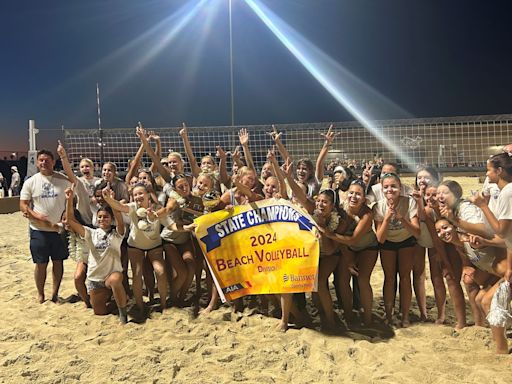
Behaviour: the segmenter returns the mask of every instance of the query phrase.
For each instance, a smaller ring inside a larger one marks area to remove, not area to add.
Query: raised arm
[[[58,140],[57,154],[59,155],[65,173],[71,183],[76,184],[77,180],[75,175],[69,162],[66,151],[60,140]]]
[[[291,156],[290,155],[285,147],[282,143],[280,137],[281,139],[282,131],[281,133],[277,131],[276,125],[272,125],[272,131],[270,134],[276,145],[281,156],[284,160],[288,159],[292,160]]]
[[[317,180],[321,182],[324,176],[324,162],[329,150],[329,148],[334,140],[337,134],[333,130],[333,126],[332,123],[329,127],[327,132],[321,134],[325,139],[324,144],[319,153],[318,157],[316,161],[316,171],[315,175]]]
[[[136,127],[136,133],[139,138],[144,149],[149,156],[152,160],[152,166],[156,167],[156,169],[161,176],[163,177],[166,182],[170,182],[170,174],[168,170],[160,163],[159,155],[155,152],[148,141],[146,133],[142,127]]]
[[[116,229],[119,234],[119,235],[124,236],[125,232],[125,227],[123,217],[121,212],[115,209],[113,209],[114,218],[116,225]],[[103,195],[103,190],[102,193]]]
[[[152,157],[152,163],[150,167],[150,171],[154,173],[154,172],[158,170],[157,164],[161,164],[160,161],[161,156],[162,152],[161,145],[161,141],[160,136],[153,131],[150,131],[149,136],[149,140],[154,140],[156,145],[155,148],[155,152],[157,160],[156,162]]]
[[[246,160],[247,167],[251,169],[257,174],[253,160],[252,155],[249,148],[249,134],[246,128],[242,128],[239,132],[239,137],[240,143],[242,146],[244,154],[244,156]]]
[[[219,174],[220,182],[226,186],[229,184],[230,180],[227,170],[227,154],[220,145],[216,147],[217,151],[216,156],[220,158],[219,165]]]
[[[234,151],[231,154],[233,164],[236,164],[238,167],[238,169],[244,166],[245,165],[240,158],[240,146],[236,146]]]
[[[85,235],[85,230],[83,226],[75,219],[74,212],[73,201],[74,197],[73,186],[70,188],[66,188],[65,192],[66,202],[66,219],[67,225],[69,225],[71,229],[82,237],[86,236]]]
[[[135,155],[133,160],[130,163],[128,171],[125,177],[125,182],[129,184],[130,181],[133,176],[136,176],[138,169],[138,165],[140,164],[144,151],[144,146],[141,144]],[[141,122],[138,122],[138,124],[136,128],[136,133],[139,129],[143,129],[142,126]]]
[[[278,180],[279,184],[279,193],[282,199],[288,199],[288,194],[285,179],[283,173],[280,168],[277,161],[274,148],[273,148],[268,151],[267,156],[267,160],[271,162],[274,174]]]
[[[197,178],[201,171],[200,167],[198,165],[193,153],[192,149],[188,136],[187,128],[185,124],[186,123],[183,123],[183,127],[179,132],[184,144],[186,154],[189,160],[190,165],[192,174],[194,178]]]
[[[290,159],[287,159],[284,165],[283,173],[290,187],[295,198],[310,214],[314,212],[315,204],[310,200],[308,198],[306,194],[302,188],[297,184],[292,176],[292,163]]]

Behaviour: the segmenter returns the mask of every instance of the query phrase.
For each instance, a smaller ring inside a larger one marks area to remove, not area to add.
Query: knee
[[[108,309],[107,311],[106,307],[98,307],[93,305],[93,311],[95,315],[104,316],[108,314]]]
[[[488,313],[490,309],[492,300],[492,295],[484,295],[480,297],[479,296],[477,303],[484,311],[486,313]]]
[[[153,263],[153,269],[157,277],[162,277],[160,276],[165,275],[165,268],[163,264],[164,263]]]
[[[109,281],[110,285],[114,286],[118,285],[122,285],[123,281],[123,277],[122,273],[118,272],[113,272],[109,277]]]
[[[77,271],[79,270],[75,271],[74,279],[75,283],[84,283],[86,279],[86,272],[84,271]]]
[[[463,277],[463,281],[466,286],[467,287],[468,287],[474,284],[473,278],[470,276],[466,274],[464,274]]]

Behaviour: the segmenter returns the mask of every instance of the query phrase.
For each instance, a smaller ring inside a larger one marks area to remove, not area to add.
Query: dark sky
[[[100,83],[102,98],[102,124],[104,128],[133,127],[139,119],[148,127],[177,126],[184,120],[189,125],[230,125],[228,0],[208,0],[180,31],[160,45],[166,35],[181,22],[186,13],[172,17],[179,9],[189,9],[200,0],[87,0],[1,1],[0,46],[2,62],[0,76],[0,151],[27,149],[27,121],[34,118],[41,131],[38,137],[38,147],[54,146],[53,135],[47,129],[97,127],[96,106],[96,82]],[[261,0],[264,4],[305,38],[358,77],[414,116],[423,117],[503,113],[511,112],[512,69],[512,35],[508,2],[399,0]],[[236,124],[257,124],[354,120],[283,46],[243,0],[233,0],[234,65]],[[399,118],[392,110],[379,118]]]

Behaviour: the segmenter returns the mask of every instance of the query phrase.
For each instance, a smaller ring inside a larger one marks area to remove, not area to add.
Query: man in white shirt
[[[30,220],[30,248],[35,268],[34,276],[38,294],[38,299],[41,304],[45,301],[44,287],[46,279],[48,261],[52,258],[52,274],[53,280],[52,301],[58,302],[58,293],[63,274],[63,262],[68,256],[65,246],[58,232],[58,228],[56,224],[60,222],[64,211],[66,202],[64,190],[71,185],[68,179],[63,175],[54,171],[55,161],[52,151],[44,150],[38,150],[36,164],[39,172],[31,177],[24,184],[20,196],[20,209],[25,217]]]

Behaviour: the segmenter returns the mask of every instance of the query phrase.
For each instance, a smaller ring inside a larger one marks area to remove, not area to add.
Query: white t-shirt
[[[88,193],[89,197],[93,197],[95,188],[100,182],[101,184],[101,179],[97,177],[94,176],[90,179],[88,179],[83,176],[77,178],[80,180],[85,187]]]
[[[123,272],[121,260],[121,244],[124,238],[115,229],[108,233],[100,228],[93,229],[88,227],[84,227],[85,231],[85,235],[84,239],[90,250],[87,265],[87,278],[92,281],[104,281],[112,272]]]
[[[161,224],[165,226],[169,225],[167,217],[151,222],[147,221],[148,224],[146,229],[142,230],[138,227],[138,221],[146,221],[146,220],[139,218],[136,213],[137,207],[137,203],[133,202],[127,204],[129,208],[129,212],[128,215],[131,221],[130,228],[130,233],[128,239],[128,245],[143,250],[148,250],[160,246],[162,242],[160,235]]]
[[[472,248],[468,242],[463,242],[465,253],[471,263],[477,268],[481,270],[489,273],[494,274],[493,269],[493,264],[496,256],[496,252],[497,248],[493,247],[485,247],[480,249],[476,249]]]
[[[493,212],[498,220],[512,220],[512,183],[508,183],[500,192],[496,205],[496,211]],[[509,232],[505,238],[507,244],[507,248],[510,250],[512,247],[512,232]]]
[[[484,216],[482,211],[475,205],[469,201],[464,200],[459,205],[457,217],[462,220],[474,224],[480,224],[484,223]]]
[[[392,242],[400,242],[404,241],[413,235],[404,227],[400,220],[395,218],[390,220],[387,231],[386,240]],[[410,220],[417,215],[417,203],[412,197],[400,196],[398,206],[398,210],[402,216],[406,217]],[[382,222],[388,209],[387,199],[383,199],[378,201],[373,207],[374,217],[374,221]]]
[[[66,188],[71,186],[69,180],[62,174],[55,172],[50,176],[44,176],[40,172],[27,179],[23,186],[20,196],[20,200],[32,201],[34,211],[47,217],[50,222],[54,224],[60,222],[66,205],[66,200],[64,192]],[[52,231],[46,228],[41,228],[35,223],[30,222],[30,228],[41,231]]]
[[[77,208],[81,215],[81,216],[85,223],[92,224],[93,214],[91,202],[89,194],[87,187],[84,183],[79,181],[76,185],[75,191],[77,198]]]

